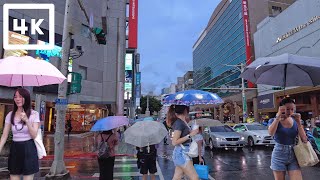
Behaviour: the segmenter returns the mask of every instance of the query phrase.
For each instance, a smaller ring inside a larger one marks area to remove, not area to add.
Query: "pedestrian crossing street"
[[[114,172],[114,180],[138,180],[142,179],[142,175],[141,175],[139,170],[137,167],[137,159],[132,157],[117,157],[115,161]],[[159,180],[164,180],[164,178],[160,167],[157,160],[157,168],[156,179]],[[99,177],[99,173],[95,173],[92,177]]]

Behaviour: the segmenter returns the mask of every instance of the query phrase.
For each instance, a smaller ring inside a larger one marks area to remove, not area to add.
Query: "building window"
[[[87,80],[87,67],[81,66],[79,66],[79,72],[82,76],[82,80]]]
[[[276,16],[282,12],[282,8],[277,6],[272,6],[272,15],[275,16]]]

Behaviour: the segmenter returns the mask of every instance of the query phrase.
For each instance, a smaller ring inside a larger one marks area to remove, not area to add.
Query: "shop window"
[[[82,78],[83,80],[87,80],[87,67],[81,66],[79,66],[79,72],[82,76]]]
[[[272,16],[276,16],[282,12],[282,8],[277,6],[272,6]]]

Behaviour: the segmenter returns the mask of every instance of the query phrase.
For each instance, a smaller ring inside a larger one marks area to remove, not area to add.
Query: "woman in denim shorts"
[[[167,114],[166,123],[174,130],[173,134],[172,143],[175,147],[174,149],[172,158],[176,168],[175,169],[173,180],[180,180],[184,174],[191,180],[197,180],[199,179],[192,162],[192,159],[185,153],[189,151],[189,146],[191,142],[191,137],[197,134],[199,130],[197,129],[191,131],[187,123],[187,119],[189,111],[189,107],[182,105],[171,105]]]
[[[289,98],[284,98],[281,102],[278,112],[275,118],[271,119],[269,122],[269,134],[274,137],[276,143],[273,150],[271,158],[271,165],[270,167],[273,171],[274,176],[276,180],[285,180],[285,175],[287,171],[290,179],[302,180],[302,174],[293,149],[297,135],[299,135],[303,142],[307,142],[307,138],[304,130],[301,124],[301,115],[298,113],[294,113],[295,109],[296,109],[294,100]]]

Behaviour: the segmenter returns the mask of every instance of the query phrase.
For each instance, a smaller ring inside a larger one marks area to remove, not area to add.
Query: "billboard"
[[[131,53],[126,53],[125,58],[125,76],[124,95],[124,99],[127,100],[131,98],[132,96],[132,91],[133,71],[133,63],[132,65],[133,59],[133,54]]]
[[[248,0],[242,0],[242,11],[244,26],[245,47],[246,51],[246,65],[248,65],[252,63],[252,52],[250,30],[249,14],[248,9]],[[248,82],[248,87],[255,87],[253,86],[255,85],[250,82]]]
[[[15,32],[9,31],[9,35],[8,38],[9,44],[18,45],[25,45],[29,44],[30,37],[20,34]],[[4,50],[4,58],[11,56],[19,56],[17,57],[28,55],[28,51],[22,49],[18,50],[20,49],[16,50]]]
[[[272,92],[271,94],[261,95],[257,97],[258,103],[258,109],[264,109],[275,108],[274,101],[274,95]]]
[[[128,37],[129,35],[128,44],[128,48],[138,49],[137,48],[137,39],[138,17],[138,0],[130,0],[129,7],[129,32]]]

